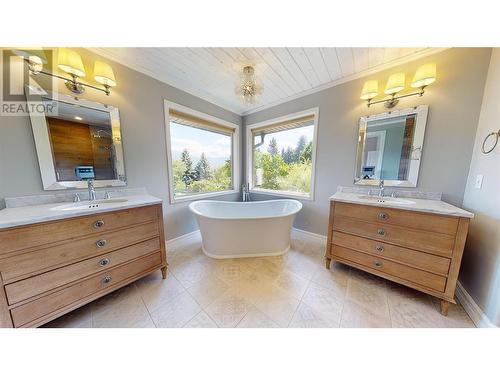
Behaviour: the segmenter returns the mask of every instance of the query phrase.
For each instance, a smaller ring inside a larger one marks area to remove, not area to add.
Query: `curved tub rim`
[[[208,202],[213,203],[236,204],[256,204],[268,202],[268,201],[262,201],[240,202],[225,201],[209,200],[200,200],[192,202],[188,206],[191,212],[202,217],[210,219],[219,220],[248,220],[267,219],[280,218],[295,215],[303,208],[303,204],[299,201],[294,199],[274,199],[269,201],[277,201],[294,202],[298,203],[298,208],[288,213],[284,214],[275,215],[269,216],[263,216],[241,217],[223,217],[207,215],[202,213],[194,207],[197,203],[203,203]]]

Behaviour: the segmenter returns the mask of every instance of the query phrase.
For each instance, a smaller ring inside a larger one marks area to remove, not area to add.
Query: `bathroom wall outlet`
[[[480,174],[476,176],[475,184],[475,188],[477,189],[481,189],[482,187],[483,179],[483,175]]]

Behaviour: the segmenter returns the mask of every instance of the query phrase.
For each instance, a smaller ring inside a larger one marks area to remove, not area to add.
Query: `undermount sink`
[[[359,198],[362,199],[376,203],[385,204],[409,205],[411,205],[416,203],[415,201],[401,198],[391,197],[384,197],[365,195],[359,195]]]
[[[51,210],[58,211],[73,211],[90,210],[98,208],[106,205],[113,204],[124,203],[128,201],[128,199],[122,198],[111,198],[109,199],[104,199],[92,201],[84,201],[65,204],[51,208]]]

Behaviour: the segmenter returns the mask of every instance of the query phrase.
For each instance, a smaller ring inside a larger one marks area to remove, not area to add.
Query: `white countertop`
[[[162,203],[162,199],[146,194],[144,195],[136,195],[116,197],[122,199],[126,199],[126,202],[107,203],[99,205],[99,207],[81,210],[71,210],[65,211],[53,209],[56,207],[68,205],[68,202],[64,203],[55,203],[39,205],[32,205],[19,207],[7,208],[0,210],[0,228],[6,228],[66,218],[76,217],[94,214],[96,213],[113,211],[122,209],[138,207]],[[79,203],[84,204],[85,200]]]
[[[381,207],[386,207],[405,210],[432,213],[453,216],[472,218],[474,214],[460,208],[439,200],[409,198],[397,198],[385,197],[381,198],[385,202],[379,203],[375,200],[379,197],[372,196],[368,199],[364,198],[366,195],[355,193],[338,192],[329,198],[332,201],[337,201],[356,204],[360,204]],[[410,201],[415,203],[409,204],[397,204],[398,199],[402,201]]]

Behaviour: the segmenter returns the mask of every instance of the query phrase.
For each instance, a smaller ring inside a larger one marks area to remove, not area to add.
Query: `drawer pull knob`
[[[377,245],[376,245],[375,249],[379,252],[383,252],[384,250],[384,246],[379,244]]]
[[[111,282],[112,278],[111,276],[107,276],[103,278],[102,281],[103,284],[109,284]]]
[[[107,266],[110,262],[108,258],[104,258],[100,260],[99,263],[100,266]]]
[[[387,213],[382,213],[384,212],[378,214],[378,218],[381,220],[386,220],[390,217],[389,216]]]
[[[102,240],[98,240],[96,243],[96,245],[99,249],[100,248],[104,247],[107,243],[108,242],[104,239],[100,239]]]
[[[97,229],[98,228],[100,228],[104,226],[104,221],[102,220],[98,220],[94,222],[93,227]]]
[[[381,228],[377,230],[377,234],[381,236],[385,236],[386,233],[384,229]]]
[[[382,265],[383,264],[379,261],[374,261],[373,264],[375,267],[381,267]]]

